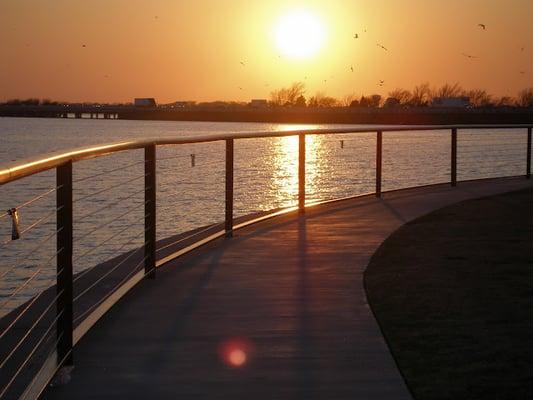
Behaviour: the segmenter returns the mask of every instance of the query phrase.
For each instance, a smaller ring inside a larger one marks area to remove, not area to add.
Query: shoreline
[[[236,107],[228,109],[204,109],[196,107],[173,109],[114,106],[9,106],[2,105],[0,109],[0,117],[61,118],[94,119],[82,116],[87,115],[99,119],[184,121],[225,122],[293,123],[308,124],[371,124],[394,125],[432,125],[463,124],[533,124],[533,108],[476,108],[466,109],[430,108],[432,107],[402,109],[380,108],[375,109],[346,107],[321,109],[311,108],[269,108]]]

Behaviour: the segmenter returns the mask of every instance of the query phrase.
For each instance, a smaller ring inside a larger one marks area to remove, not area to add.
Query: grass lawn
[[[369,301],[399,367],[416,399],[533,399],[533,190],[528,190],[465,202],[439,210],[405,225],[386,240],[373,257],[365,274],[365,284]]]

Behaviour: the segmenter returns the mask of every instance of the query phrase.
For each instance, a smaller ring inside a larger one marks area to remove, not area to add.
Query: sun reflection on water
[[[298,169],[299,147],[299,140],[298,136],[290,136],[277,139],[273,144],[272,152],[273,158],[273,170],[272,189],[276,196],[282,207],[292,206],[296,204],[298,196]],[[306,135],[306,191],[314,193],[322,174],[323,157],[326,153],[322,135]]]

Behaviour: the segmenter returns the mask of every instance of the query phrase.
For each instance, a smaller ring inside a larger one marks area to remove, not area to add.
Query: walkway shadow
[[[152,357],[145,362],[144,367],[147,371],[157,372],[165,363],[164,361],[171,358],[168,354],[166,344],[170,341],[175,341],[179,339],[190,317],[194,311],[203,293],[213,278],[214,274],[225,251],[224,247],[217,247],[208,252],[203,252],[195,257],[190,258],[185,261],[184,265],[180,265],[180,270],[175,272],[179,275],[187,270],[194,268],[199,268],[196,264],[203,261],[208,263],[207,267],[190,289],[188,294],[177,307],[174,313],[168,317],[173,318],[173,322],[167,328],[160,338],[161,342],[161,351],[154,352]]]
[[[299,314],[298,340],[299,348],[298,368],[299,390],[296,398],[300,400],[305,400],[312,399],[315,385],[312,372],[313,370],[312,361],[313,347],[311,331],[312,331],[312,326],[310,304],[311,299],[308,258],[307,227],[306,216],[299,216],[298,221],[298,237],[297,241],[298,261],[298,270],[299,276],[297,289]]]

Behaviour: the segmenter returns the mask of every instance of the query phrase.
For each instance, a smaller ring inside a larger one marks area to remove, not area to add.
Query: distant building
[[[156,102],[154,98],[135,98],[134,101],[134,106],[137,107],[155,107],[157,106]]]
[[[266,99],[252,99],[249,104],[250,104],[251,107],[260,108],[267,107],[268,105],[268,103]]]
[[[459,97],[437,97],[432,100],[431,106],[434,107],[462,108],[470,107],[470,101],[469,97],[465,96],[461,96]]]
[[[392,97],[388,97],[390,98],[387,98],[383,105],[384,108],[393,108],[401,106],[400,105],[400,101],[396,98]]]

